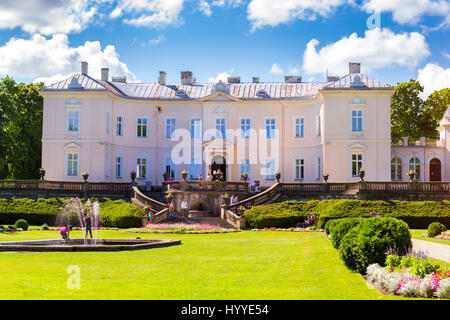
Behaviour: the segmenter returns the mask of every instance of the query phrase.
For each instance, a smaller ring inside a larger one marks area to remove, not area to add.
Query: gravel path
[[[443,261],[450,262],[450,245],[436,243],[428,241],[416,239],[412,239],[413,245],[413,249],[418,250],[420,250],[426,252],[428,256],[438,259]]]

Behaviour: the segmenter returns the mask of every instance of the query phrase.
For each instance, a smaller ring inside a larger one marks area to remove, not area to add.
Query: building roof
[[[64,80],[46,87],[42,91],[109,91],[124,98],[134,99],[157,100],[193,100],[202,99],[218,91],[222,91],[236,98],[244,100],[267,100],[313,98],[318,95],[319,90],[342,89],[391,89],[391,87],[375,80],[365,75],[357,73],[345,76],[334,82],[301,82],[297,83],[281,82],[263,82],[255,83],[251,82],[235,83],[224,83],[220,81],[217,83],[202,83],[184,84],[176,83],[161,85],[158,83],[131,83],[96,80],[87,75],[75,75]]]

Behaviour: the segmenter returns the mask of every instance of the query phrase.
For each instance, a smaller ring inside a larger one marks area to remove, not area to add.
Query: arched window
[[[416,157],[414,157],[410,159],[409,164],[409,171],[411,171],[411,170],[415,172],[415,180],[419,180],[421,179],[420,164],[420,160]]]
[[[391,161],[391,180],[394,181],[401,181],[402,179],[402,163],[400,159],[398,158],[393,158]]]
[[[263,98],[270,98],[270,97],[267,92],[263,89],[261,89],[257,91],[256,96]]]

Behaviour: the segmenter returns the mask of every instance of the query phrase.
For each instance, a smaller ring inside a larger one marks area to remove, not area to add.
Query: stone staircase
[[[176,223],[193,224],[204,224],[217,225],[222,228],[233,228],[233,226],[219,217],[213,216],[198,216],[189,218],[185,218],[177,216],[173,218],[175,219],[165,221],[164,223],[172,224]]]

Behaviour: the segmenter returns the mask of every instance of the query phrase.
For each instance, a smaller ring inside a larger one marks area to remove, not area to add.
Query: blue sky
[[[241,76],[242,81],[251,81],[251,76],[259,76],[261,81],[283,81],[285,75],[302,75],[305,81],[325,81],[325,73],[342,76],[346,74],[348,62],[362,62],[362,72],[391,85],[414,78],[420,80],[428,92],[450,86],[450,5],[448,1],[436,0],[322,0],[318,1],[296,0],[132,0],[34,0],[25,5],[12,0],[4,0],[0,6],[0,76],[9,75],[19,81],[42,80],[49,84],[80,71],[80,61],[89,61],[89,74],[98,78],[100,67],[108,67],[112,76],[126,75],[130,81],[155,82],[160,70],[167,71],[167,82],[179,82],[180,71],[192,70],[198,82],[216,81],[227,76]],[[375,8],[379,13],[379,23],[369,28],[367,22]]]

